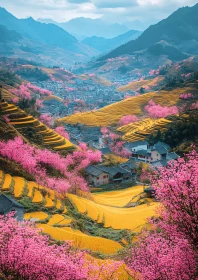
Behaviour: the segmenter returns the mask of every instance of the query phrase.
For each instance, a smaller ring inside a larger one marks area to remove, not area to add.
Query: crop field
[[[117,130],[120,132],[124,133],[123,137],[122,137],[125,141],[132,142],[145,139],[146,138],[151,134],[153,134],[159,130],[162,132],[168,128],[167,126],[171,121],[168,120],[163,118],[157,119],[146,118],[146,119],[120,127]]]
[[[39,185],[35,182],[27,181],[24,178],[20,177],[11,176],[10,174],[6,174],[5,175],[3,171],[0,171],[0,190],[3,192],[9,191],[16,199],[20,199],[24,197],[26,197],[30,199],[32,203],[34,203],[42,206],[49,209],[50,210],[58,210],[63,214],[67,213],[67,209],[65,205],[61,202],[61,195],[52,190]],[[45,195],[43,193],[44,191]]]
[[[78,77],[82,80],[91,80],[96,84],[102,85],[105,86],[111,86],[112,83],[106,79],[96,76],[90,76],[83,74]]]
[[[26,114],[25,112],[13,104],[9,104],[6,102],[2,102],[1,105],[3,114],[4,114],[10,119],[9,124],[10,125],[14,127],[20,134],[21,132],[22,127],[23,129],[31,127],[35,129],[36,133],[39,137],[39,138],[42,137],[43,142],[43,146],[48,147],[55,150],[55,151],[59,151],[67,149],[73,147],[73,144],[67,139],[63,137],[58,133],[52,129],[51,129],[38,120],[38,119]]]
[[[126,206],[129,202],[136,202],[140,195],[144,190],[143,191],[143,186],[134,186],[136,187],[132,187],[125,190],[121,190],[115,191],[104,192],[92,194],[93,201],[98,204],[115,207],[122,207]]]
[[[128,84],[117,89],[117,91],[121,92],[125,92],[130,90],[132,91],[136,91],[138,90],[142,87],[148,87],[146,86],[152,87],[160,83],[164,78],[162,76],[158,76],[158,77],[148,80],[146,80],[134,81]]]
[[[25,213],[24,215],[24,217],[26,220],[35,219],[39,219],[37,220],[41,222],[44,221],[48,218],[48,214],[44,212],[33,212],[29,213]]]
[[[151,99],[156,103],[165,106],[172,106],[177,104],[182,89],[174,89],[176,90],[169,91],[151,92],[138,96],[132,97],[116,103],[107,106],[99,110],[74,114],[57,120],[60,122],[74,124],[81,123],[90,126],[109,126],[118,123],[121,117],[128,115],[135,115],[140,116],[144,115],[144,106],[148,104]],[[185,91],[190,89],[185,88]]]
[[[106,254],[113,254],[117,252],[118,250],[123,248],[120,244],[114,241],[100,237],[90,236],[83,233],[78,230],[74,230],[68,227],[59,228],[51,226],[47,224],[37,224],[37,227],[42,229],[43,232],[49,234],[53,239],[61,241],[70,241],[72,242],[72,246],[82,249],[89,249],[96,252],[100,252]]]
[[[55,225],[56,227],[56,225],[61,226],[68,226],[72,221],[72,219],[68,217],[67,219],[62,215],[58,214],[54,214],[50,219],[48,223],[48,225],[53,226]]]
[[[128,229],[134,231],[140,230],[143,225],[145,225],[147,217],[155,216],[155,209],[158,204],[153,202],[149,205],[144,204],[142,205],[130,208],[124,208],[114,207],[97,204],[96,202],[80,197],[75,195],[69,194],[67,196],[80,213],[85,214],[89,217],[94,220],[98,223],[104,222],[104,227],[109,228],[107,227],[111,227],[114,229]]]

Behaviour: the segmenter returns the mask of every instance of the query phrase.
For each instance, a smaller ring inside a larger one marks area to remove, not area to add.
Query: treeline
[[[158,141],[162,141],[170,145],[171,148],[178,148],[179,153],[182,154],[186,151],[186,147],[185,143],[189,143],[194,144],[198,149],[197,143],[198,145],[198,109],[187,112],[185,115],[183,115],[178,117],[174,117],[174,121],[170,123],[168,128],[165,132],[161,133],[160,130],[154,135],[153,134],[149,136],[147,140],[148,140],[150,144],[154,144]],[[192,145],[189,145],[189,149],[190,147]]]
[[[48,80],[49,78],[48,74],[44,72],[44,71],[37,67],[33,68],[26,67],[28,68],[23,67],[16,71],[16,73],[22,77],[22,78],[27,79],[32,79],[42,81]]]
[[[4,84],[8,85],[13,86],[17,83],[20,83],[20,81],[18,77],[11,71],[9,71],[6,69],[0,69],[0,84]]]

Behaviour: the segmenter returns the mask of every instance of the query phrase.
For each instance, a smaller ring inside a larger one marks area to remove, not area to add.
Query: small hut
[[[24,216],[24,206],[22,205],[12,198],[11,197],[4,194],[0,194],[0,215],[5,215],[11,212],[15,212],[15,216],[14,216],[18,221],[22,221]]]

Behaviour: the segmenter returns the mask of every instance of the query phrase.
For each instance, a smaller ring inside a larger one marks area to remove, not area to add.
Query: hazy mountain
[[[111,52],[107,55],[100,59],[104,59],[114,57],[125,54],[132,54],[135,52],[145,50],[152,47],[152,46],[161,41],[165,41],[174,48],[176,48],[181,52],[192,54],[198,54],[198,3],[194,7],[184,7],[179,9],[167,18],[154,25],[150,26],[140,37],[121,46]]]
[[[73,64],[76,61],[84,61],[89,59],[89,58],[99,54],[99,52],[86,45],[84,45],[78,41],[75,37],[56,25],[50,23],[50,24],[41,23],[36,21],[32,18],[24,19],[18,19],[11,14],[3,8],[0,8],[0,24],[6,26],[10,31],[12,30],[21,35],[20,40],[13,42],[13,44],[7,46],[9,51],[8,54],[13,53],[23,58],[29,59],[28,54],[31,59],[35,59],[37,61],[42,58],[46,63],[52,63],[53,60],[60,62],[67,64],[67,63],[71,64],[73,58]],[[1,50],[4,50],[4,56],[6,53],[6,46],[1,46]],[[35,57],[35,55],[39,55],[39,57]],[[32,58],[32,53],[34,55]],[[8,30],[6,31],[8,34]]]
[[[0,39],[0,43],[7,43],[15,41],[16,42],[20,40],[21,38],[22,40],[22,38],[21,34],[20,34],[15,31],[7,29],[5,26],[1,25],[0,26],[0,35],[1,33]]]
[[[116,23],[112,24],[113,23],[107,23],[100,19],[93,19],[81,17],[77,18],[76,18],[64,23],[58,23],[52,22],[55,24],[61,27],[67,31],[68,32],[76,36],[76,37],[80,36],[87,37],[95,36],[107,38],[113,38],[130,30],[129,29],[129,28],[124,25]],[[38,22],[39,21],[47,23],[51,22],[51,20],[47,19],[38,19]]]
[[[138,37],[142,34],[142,32],[134,30],[130,30],[130,31],[111,39],[107,39],[102,37],[99,37],[95,36],[89,37],[83,40],[82,43],[86,44],[95,49],[96,49],[101,52],[106,52],[132,40],[137,38]]]

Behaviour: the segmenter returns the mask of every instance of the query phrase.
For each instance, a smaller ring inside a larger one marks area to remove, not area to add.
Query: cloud
[[[121,22],[137,20],[149,23],[157,21],[165,18],[180,7],[188,5],[191,6],[197,3],[197,0],[123,0],[0,0],[0,6],[4,7],[11,13],[20,18],[32,16],[34,18],[50,18],[59,22],[67,21],[73,18],[80,17],[98,18],[101,17],[106,20],[114,22]]]
[[[93,3],[96,7],[101,8],[119,8],[132,7],[138,5],[137,1],[135,0],[123,0],[125,1],[121,0],[92,0]]]

